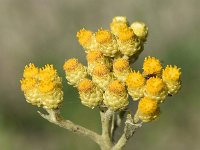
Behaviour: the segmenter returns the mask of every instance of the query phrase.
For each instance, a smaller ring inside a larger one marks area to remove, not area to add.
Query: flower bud
[[[23,91],[27,102],[33,104],[31,105],[35,105],[39,107],[41,105],[40,98],[39,94],[40,94],[37,87],[39,86],[37,84],[38,80],[39,70],[35,65],[30,63],[29,65],[26,65],[24,71],[22,80],[20,80],[21,86],[22,91]]]
[[[172,95],[177,93],[179,90],[181,86],[180,75],[181,75],[180,68],[179,68],[176,66],[172,67],[171,65],[167,65],[167,66],[164,70],[163,68],[162,77],[163,80],[166,84],[168,89],[168,93]]]
[[[129,61],[127,59],[119,58],[120,59],[116,59],[113,63],[113,73],[116,78],[122,82],[125,82],[126,79],[131,70],[129,65]]]
[[[160,61],[154,57],[149,57],[151,56],[147,57],[144,59],[143,68],[143,74],[146,76],[150,76],[150,77],[155,75],[160,76],[162,70],[162,66]]]
[[[121,110],[125,109],[128,105],[129,103],[128,98],[128,94],[126,92],[125,86],[118,80],[113,80],[115,81],[111,81],[108,86],[103,96],[104,98],[104,100],[103,101],[106,106],[110,109],[115,111],[120,110]]]
[[[87,79],[84,79],[80,81],[78,85],[78,90],[80,95],[81,103],[86,106],[92,108],[92,109],[100,104],[103,98],[103,94],[101,90],[95,86],[95,85],[91,80]]]
[[[142,74],[138,71],[138,72],[133,71],[135,72],[130,73],[127,78],[126,80],[126,84],[128,87],[128,91],[129,95],[134,99],[132,100],[137,100],[141,98],[142,96],[143,98],[144,92],[144,86],[146,81]]]
[[[167,88],[165,84],[161,78],[156,77],[152,77],[148,79],[146,83],[145,88],[144,95],[149,98],[157,100],[162,103],[165,99],[167,95]]]
[[[45,67],[41,68],[39,74],[39,79],[38,88],[41,94],[41,102],[44,108],[49,109],[55,109],[59,107],[63,100],[62,82],[60,77],[58,76],[57,72],[53,67],[53,65],[45,65]]]
[[[107,86],[112,79],[112,74],[111,74],[109,69],[106,65],[102,64],[97,64],[94,68],[92,74],[92,79],[94,83],[96,83],[99,88],[105,91],[106,90]]]
[[[128,22],[126,17],[120,16],[116,16],[118,17],[114,17],[111,24],[110,25],[111,32],[116,36],[118,36],[119,32],[120,29],[126,27],[128,27]]]
[[[154,120],[159,117],[160,113],[160,109],[157,101],[156,100],[145,97],[143,98],[139,101],[139,102],[137,111],[135,115],[135,119],[137,120],[137,118],[143,121],[144,122],[149,122]]]
[[[142,50],[143,46],[142,47],[143,42],[142,44],[139,39],[138,40],[134,33],[132,29],[128,27],[124,27],[119,30],[119,31],[117,43],[118,43],[119,49],[122,54],[129,57],[137,53]]]
[[[107,30],[99,29],[97,33],[96,31],[95,38],[96,36],[96,40],[98,44],[99,49],[105,56],[114,57],[115,55],[118,51],[118,47],[117,42],[114,35],[109,31]]]
[[[145,42],[147,38],[148,34],[148,29],[146,25],[142,22],[133,22],[131,25],[131,27],[136,35],[138,37],[143,41]]]
[[[109,62],[109,58],[104,56],[103,53],[97,50],[93,50],[95,51],[89,51],[86,58],[87,58],[88,66],[88,72],[91,76],[92,74],[92,72],[94,68],[97,64],[103,64],[110,68],[111,63]]]
[[[77,33],[77,37],[80,44],[84,48],[86,52],[92,50],[92,49],[96,49],[97,48],[97,44],[95,38],[95,36],[92,31],[88,30],[87,30],[83,28],[84,29],[82,29],[78,32]]]
[[[79,63],[77,59],[73,58],[70,59],[66,61],[65,62],[63,68],[66,74],[66,79],[67,79],[69,84],[72,85],[76,86],[80,81],[82,79],[86,77],[87,75],[87,70],[85,66],[84,66],[80,63]]]

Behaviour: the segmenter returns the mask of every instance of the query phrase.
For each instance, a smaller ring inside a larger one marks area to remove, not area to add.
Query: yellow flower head
[[[130,88],[138,88],[144,86],[145,82],[145,78],[143,76],[139,71],[137,72],[133,71],[135,72],[130,73],[127,78],[126,81],[127,86]]]
[[[158,110],[159,108],[158,102],[156,100],[147,98],[148,97],[146,97],[142,98],[139,102],[138,106],[138,110],[139,114],[144,115],[150,116],[152,115],[153,117]]]
[[[70,59],[66,61],[65,62],[63,68],[64,70],[70,72],[76,70],[76,68],[77,68],[79,63],[77,59],[73,58]]]
[[[122,95],[126,92],[125,87],[119,80],[113,80],[115,81],[111,81],[108,86],[108,90],[113,93],[118,95]]]
[[[97,42],[101,44],[110,43],[112,40],[112,35],[110,31],[102,29],[100,29],[96,32],[96,36],[95,34]]]
[[[110,25],[111,30],[114,35],[118,36],[119,32],[121,29],[121,28],[128,27],[127,22],[127,21],[126,17],[118,16],[116,17],[114,17],[112,23]]]
[[[45,81],[41,81],[39,84],[39,88],[40,92],[45,93],[47,93],[53,91],[55,89],[56,83],[50,80],[43,80]]]
[[[91,41],[92,35],[93,35],[92,31],[88,30],[85,30],[84,28],[82,29],[78,32],[77,31],[77,36],[79,43],[83,46],[84,46],[88,45]]]
[[[37,82],[35,78],[27,78],[20,80],[22,92],[23,90],[25,93],[30,90],[31,90],[36,86]]]
[[[80,81],[78,85],[78,91],[83,93],[87,93],[92,91],[94,89],[95,85],[94,84],[91,80],[87,79],[84,79]]]
[[[48,65],[44,65],[46,66],[44,67],[39,70],[40,80],[52,80],[56,78],[57,76],[57,72],[53,67],[53,65],[46,64]]]
[[[134,33],[132,29],[128,27],[122,27],[124,28],[120,28],[118,36],[119,36],[119,40],[122,42],[125,42],[133,39],[134,37]]]
[[[97,64],[94,68],[92,74],[93,72],[93,75],[101,77],[106,75],[110,72],[107,66],[102,64]]]
[[[149,57],[151,56],[147,57],[146,57],[144,61],[143,66],[144,74],[146,75],[150,75],[154,74],[152,75],[160,74],[162,70],[162,66],[160,61],[154,57]]]
[[[168,82],[172,81],[170,82],[176,82],[180,80],[180,74],[181,76],[180,68],[179,68],[176,66],[172,67],[171,65],[167,65],[167,66],[164,70],[163,68],[162,76],[163,80],[170,81]]]
[[[116,60],[115,60],[113,64],[113,66],[114,70],[121,71],[129,69],[129,63],[127,59],[120,58]]]
[[[23,77],[26,78],[34,78],[38,75],[38,71],[39,71],[37,67],[35,67],[35,65],[31,63],[28,65],[26,65],[24,70]]]
[[[165,85],[162,79],[157,77],[152,77],[148,79],[146,83],[146,88],[147,92],[151,93],[152,95],[156,95],[160,93],[164,90],[165,86]]]
[[[89,51],[87,55],[87,60],[90,64],[91,61],[91,63],[96,61],[104,57],[102,52],[101,52],[97,50],[93,51]]]

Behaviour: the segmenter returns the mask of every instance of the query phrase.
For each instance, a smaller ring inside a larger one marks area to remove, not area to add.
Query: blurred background
[[[149,55],[157,57],[162,60],[163,65],[174,64],[182,68],[182,89],[178,94],[172,97],[168,98],[167,102],[162,105],[162,114],[159,120],[146,124],[136,132],[125,148],[125,150],[142,150],[146,149],[151,150],[189,150],[200,150],[200,93],[200,40],[199,36],[200,30],[200,0],[170,0],[166,1],[154,0],[145,1],[137,0],[109,0],[94,1],[92,0],[73,0],[75,1],[64,0],[0,0],[0,150],[56,150],[99,150],[99,147],[87,138],[72,133],[56,126],[48,122],[39,116],[36,111],[41,110],[27,103],[20,88],[19,80],[21,79],[23,71],[25,65],[31,62],[40,67],[48,63],[53,64],[58,70],[59,75],[63,77],[65,100],[61,111],[64,117],[100,133],[100,124],[99,115],[97,110],[91,110],[81,105],[77,92],[73,87],[69,86],[64,78],[64,71],[61,69],[65,60],[71,57],[78,57],[82,63],[86,63],[84,51],[78,43],[76,37],[76,32],[83,27],[95,31],[101,27],[108,28],[113,17],[118,15],[123,16],[127,16],[130,22],[138,20],[146,23],[149,28],[149,36],[144,51],[133,66],[136,69],[141,69],[144,58]]]

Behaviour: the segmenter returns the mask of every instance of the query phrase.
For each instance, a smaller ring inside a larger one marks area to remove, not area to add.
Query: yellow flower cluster
[[[33,64],[29,64],[29,65],[25,67],[22,80],[20,81],[21,83],[21,88],[26,98],[27,102],[32,104],[33,105],[37,105],[38,107],[42,106],[46,109],[54,109],[58,108],[63,100],[63,94],[62,89],[61,78],[57,75],[57,71],[53,68],[53,65],[45,65],[45,67],[39,69]]]
[[[129,25],[126,17],[118,16],[114,17],[110,25],[110,30],[99,28],[96,33],[82,28],[77,34],[78,41],[83,47],[86,53],[87,67],[78,62],[78,60],[74,58],[67,60],[64,65],[64,69],[66,73],[66,78],[69,84],[74,85],[79,91],[81,103],[93,109],[96,106],[103,106],[116,111],[126,109],[129,103],[128,98],[128,94],[132,97],[134,101],[139,100],[138,110],[136,114],[137,118],[146,122],[154,119],[158,116],[159,104],[164,101],[168,94],[172,95],[176,93],[180,86],[180,73],[178,68],[169,66],[162,70],[162,64],[156,57],[146,57],[144,61],[142,73],[131,69],[130,65],[133,59],[136,59],[144,47],[144,44],[147,39],[148,33],[148,27],[142,22],[134,22]]]
[[[126,17],[119,16],[114,17],[110,25],[110,30],[99,28],[96,33],[89,30],[82,29],[77,33],[77,37],[80,44],[86,52],[87,67],[80,63],[78,59],[72,58],[65,61],[63,67],[69,84],[77,88],[82,104],[91,108],[102,107],[116,111],[121,111],[128,108],[127,107],[129,103],[128,97],[130,96],[135,101],[139,100],[138,108],[134,118],[136,123],[138,121],[148,122],[157,118],[160,113],[160,104],[165,101],[166,97],[177,93],[181,86],[180,76],[181,76],[180,67],[168,65],[164,69],[159,59],[149,56],[144,59],[142,72],[133,70],[130,65],[133,61],[137,59],[140,53],[143,49],[148,35],[148,27],[142,22],[133,22],[130,26],[126,18]],[[21,87],[24,92],[27,102],[39,106],[50,109],[57,109],[63,100],[63,95],[61,83],[61,79],[52,65],[47,65],[43,68],[38,68],[31,64],[25,67],[23,77],[21,81]]]
[[[82,45],[86,52],[97,50],[103,53],[104,56],[115,57],[122,57],[122,56],[126,58],[135,55],[143,50],[143,46],[148,34],[148,29],[144,23],[140,22],[133,22],[131,26],[129,26],[126,17],[125,17],[117,16],[119,17],[115,17],[110,25],[110,31],[105,29],[100,29],[95,33],[89,30],[82,29],[77,33],[77,37],[80,44],[81,45]]]

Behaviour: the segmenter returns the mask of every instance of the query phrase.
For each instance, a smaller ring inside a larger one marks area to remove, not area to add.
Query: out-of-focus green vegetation
[[[32,106],[27,103],[20,89],[19,81],[22,76],[23,69],[25,65],[31,62],[39,66],[49,63],[54,64],[63,80],[65,96],[65,101],[62,108],[63,115],[77,123],[100,132],[99,115],[97,110],[91,110],[81,105],[76,90],[67,84],[62,67],[64,60],[73,57],[79,58],[85,64],[85,57],[84,52],[76,40],[76,33],[80,28],[84,27],[95,31],[100,27],[108,28],[112,18],[118,15],[126,16],[131,21],[140,20],[146,22],[149,28],[150,34],[143,53],[133,67],[137,69],[141,68],[143,59],[148,55],[157,57],[162,60],[164,65],[169,64],[175,64],[182,68],[182,89],[177,95],[170,98],[162,106],[162,114],[160,119],[154,122],[146,124],[140,129],[136,133],[129,142],[125,149],[130,150],[134,149],[163,150],[173,149],[180,150],[199,150],[200,132],[200,96],[199,92],[200,78],[200,43],[199,32],[200,34],[199,0],[170,0],[166,1],[152,0],[148,1],[134,0],[121,1],[121,0],[110,1],[104,0],[100,1],[84,0],[69,1],[65,0],[0,0],[0,107],[0,150],[42,150],[46,149],[51,150],[99,150],[98,146],[93,143],[88,139],[80,136],[75,135],[48,122],[40,117],[37,113],[38,108]]]

